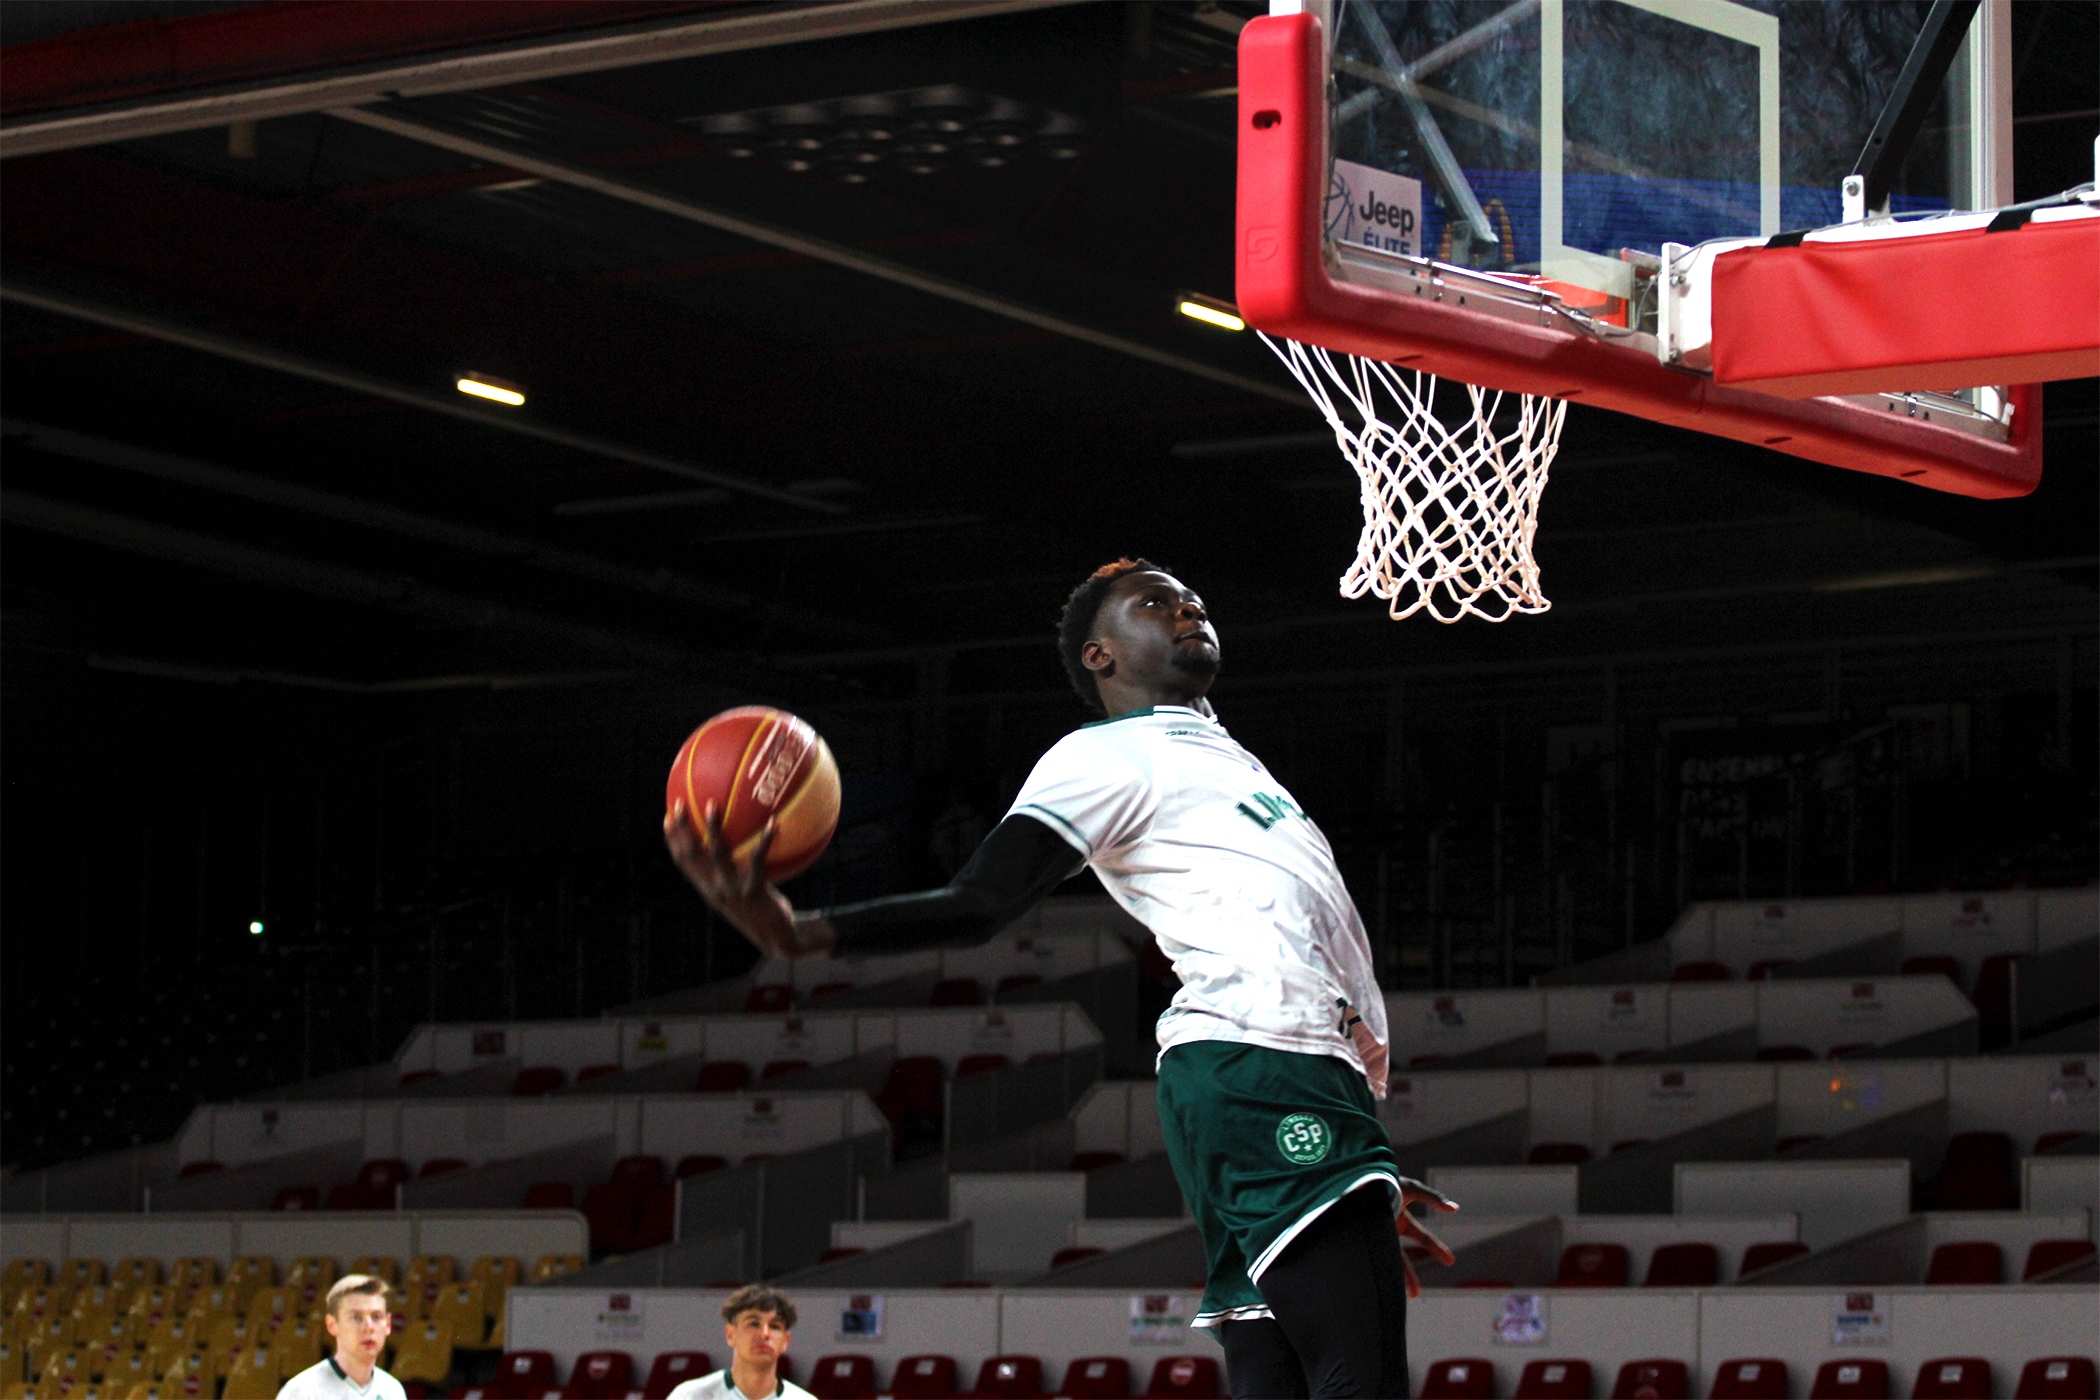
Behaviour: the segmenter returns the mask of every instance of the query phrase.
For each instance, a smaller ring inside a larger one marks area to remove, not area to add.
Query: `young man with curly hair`
[[[779,1375],[780,1362],[786,1354],[797,1315],[795,1305],[785,1293],[768,1285],[754,1284],[737,1289],[724,1301],[725,1341],[731,1351],[731,1364],[721,1370],[679,1384],[669,1392],[668,1400],[815,1400],[809,1393]]]
[[[1410,1236],[1447,1264],[1452,1256],[1405,1207],[1457,1208],[1425,1186],[1401,1177],[1372,1101],[1385,1093],[1388,1035],[1367,937],[1325,838],[1275,777],[1222,727],[1206,698],[1220,667],[1220,645],[1200,597],[1168,571],[1144,559],[1123,559],[1098,570],[1073,591],[1060,622],[1059,651],[1080,697],[1104,716],[1058,741],[1035,766],[1007,815],[948,886],[934,891],[799,914],[762,877],[766,840],[739,866],[720,837],[719,813],[671,812],[664,828],[675,862],[712,905],[770,956],[886,953],[983,943],[1087,864],[1121,905],[1155,934],[1182,984],[1158,1024],[1159,1111],[1170,1160],[1204,1240],[1210,1271],[1196,1326],[1217,1328],[1235,1397],[1406,1396],[1404,1300],[1419,1289],[1399,1239]]]

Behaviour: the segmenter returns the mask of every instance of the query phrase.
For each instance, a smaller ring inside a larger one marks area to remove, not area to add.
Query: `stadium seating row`
[[[1080,1357],[1067,1365],[1061,1386],[1045,1392],[1043,1361],[1027,1354],[985,1358],[970,1389],[959,1389],[961,1373],[954,1357],[932,1354],[903,1357],[893,1367],[887,1384],[881,1384],[875,1360],[863,1353],[820,1356],[804,1385],[821,1400],[872,1400],[879,1395],[904,1400],[1033,1400],[1048,1395],[1077,1400],[1129,1400],[1133,1375],[1128,1359],[1117,1357]],[[633,1358],[620,1351],[596,1351],[578,1355],[566,1384],[559,1384],[556,1358],[543,1350],[506,1352],[493,1382],[485,1387],[456,1387],[452,1400],[664,1400],[673,1386],[716,1369],[707,1352],[682,1351],[659,1354],[638,1386]],[[1218,1395],[1222,1377],[1214,1358],[1171,1356],[1157,1359],[1141,1394],[1154,1400],[1207,1400]],[[795,1380],[793,1357],[782,1358],[782,1376]]]
[[[1920,1367],[1911,1393],[1915,1400],[1985,1400],[2003,1393],[1987,1360],[1970,1356],[1932,1359]],[[1715,1400],[1785,1400],[1793,1394],[1791,1370],[1783,1359],[1732,1359],[1721,1364],[1707,1394]],[[1889,1364],[1877,1359],[1827,1361],[1816,1368],[1808,1394],[1811,1400],[1891,1400]],[[2095,1365],[2088,1358],[2056,1357],[2031,1360],[2022,1369],[2013,1396],[2018,1400],[2047,1400],[2094,1395]],[[1575,1358],[1526,1362],[1513,1393],[1517,1400],[1592,1400],[1595,1383],[1590,1363]],[[1624,1362],[1610,1392],[1612,1400],[1685,1400],[1693,1394],[1689,1368],[1681,1361],[1660,1359]],[[1424,1400],[1487,1400],[1499,1393],[1495,1364],[1479,1357],[1433,1362],[1420,1394]]]
[[[1998,1285],[2007,1281],[2004,1248],[1991,1241],[1956,1241],[1934,1247],[1924,1281],[1928,1285]],[[1713,1244],[1695,1241],[1664,1245],[1654,1250],[1640,1286],[1652,1288],[1710,1288],[1723,1282],[1721,1256]],[[1587,1242],[1565,1247],[1552,1286],[1563,1288],[1617,1288],[1631,1285],[1631,1256],[1625,1245]],[[2095,1243],[2085,1239],[2049,1239],[2030,1246],[2020,1279],[2027,1282],[2056,1274],[2095,1256]],[[1739,1274],[1746,1276],[1809,1253],[1809,1246],[1796,1240],[1754,1244],[1744,1251]],[[1459,1286],[1509,1289],[1511,1281],[1504,1279],[1475,1279]],[[1427,1258],[1426,1251],[1417,1251],[1418,1258]]]

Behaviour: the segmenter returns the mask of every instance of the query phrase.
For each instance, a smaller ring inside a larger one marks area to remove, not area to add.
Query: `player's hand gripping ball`
[[[705,839],[705,815],[711,808],[720,815],[722,835],[739,866],[750,859],[769,818],[776,828],[766,861],[766,878],[777,883],[802,871],[817,859],[835,832],[840,810],[841,786],[832,752],[810,724],[785,711],[759,706],[732,708],[709,719],[687,738],[673,763],[667,784],[666,810],[671,813],[681,799],[694,833]]]

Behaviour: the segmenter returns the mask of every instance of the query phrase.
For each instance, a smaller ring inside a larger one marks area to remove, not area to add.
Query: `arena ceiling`
[[[381,690],[634,672],[689,675],[756,692],[913,693],[932,664],[966,689],[1044,689],[1061,684],[1040,640],[1070,582],[1102,559],[1138,551],[1180,567],[1213,604],[1235,669],[1306,672],[1488,663],[1546,656],[2060,628],[2092,617],[2096,523],[2093,383],[2050,387],[2045,485],[2027,501],[1974,503],[1575,407],[1544,510],[1539,549],[1553,613],[1499,627],[1387,623],[1377,606],[1334,596],[1357,532],[1354,478],[1265,348],[1175,314],[1179,292],[1231,297],[1234,35],[1255,4],[842,0],[838,3],[44,4],[0,3],[0,253],[6,646],[74,664],[209,680]],[[2090,176],[2096,6],[2052,0],[2015,7],[2018,196],[2031,198]],[[467,400],[452,386],[470,372],[523,388],[523,409]]]

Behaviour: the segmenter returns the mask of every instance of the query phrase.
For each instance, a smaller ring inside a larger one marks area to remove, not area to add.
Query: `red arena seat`
[[[1934,1248],[1925,1279],[1926,1285],[1994,1285],[2003,1282],[2003,1251],[1997,1243],[1985,1241],[1947,1243]]]
[[[1040,1359],[1026,1355],[1006,1355],[987,1358],[980,1367],[976,1384],[972,1393],[976,1400],[1033,1400],[1041,1394],[1042,1366]]]
[[[1589,1362],[1578,1360],[1537,1360],[1525,1364],[1514,1393],[1515,1400],[1591,1400],[1593,1379]]]
[[[1103,1248],[1087,1246],[1071,1246],[1057,1250],[1050,1259],[1050,1268],[1056,1269],[1091,1258],[1098,1257],[1106,1252]]]
[[[495,1378],[485,1391],[490,1400],[539,1400],[556,1387],[555,1361],[551,1353],[541,1350],[507,1351],[501,1358]]]
[[[982,1074],[999,1072],[1012,1066],[1010,1058],[1004,1054],[994,1053],[974,1053],[961,1057],[956,1066],[953,1078],[960,1079]]]
[[[677,1189],[672,1182],[646,1188],[637,1210],[632,1246],[636,1251],[671,1242],[676,1232]]]
[[[807,1389],[820,1400],[874,1400],[878,1393],[873,1358],[866,1355],[831,1355],[820,1358],[813,1369]]]
[[[1720,1261],[1717,1248],[1706,1242],[1681,1242],[1658,1247],[1651,1257],[1643,1287],[1713,1287],[1720,1282]]]
[[[1918,1367],[1912,1390],[1913,1400],[1988,1400],[1993,1395],[1991,1366],[1984,1358],[1965,1357],[1931,1359]]]
[[[1809,1246],[1798,1241],[1777,1241],[1751,1245],[1745,1250],[1740,1266],[1738,1278],[1805,1255],[1810,1252]]]
[[[876,1097],[876,1103],[893,1124],[901,1126],[908,1122],[938,1122],[945,1114],[941,1063],[933,1056],[906,1056],[893,1061],[884,1086]]]
[[[1628,1249],[1621,1245],[1606,1243],[1570,1245],[1563,1253],[1554,1286],[1584,1288],[1624,1287],[1628,1283],[1630,1266]]]
[[[2091,1241],[2075,1239],[2038,1240],[2030,1249],[2022,1273],[2022,1281],[2028,1281],[2081,1262],[2092,1263],[2096,1254],[2095,1246]]]
[[[948,1400],[956,1394],[957,1363],[951,1357],[935,1355],[917,1355],[903,1358],[897,1364],[888,1393],[900,1400]]]
[[[667,1400],[670,1390],[678,1384],[710,1374],[716,1369],[709,1353],[697,1351],[673,1351],[659,1354],[654,1360],[643,1387],[643,1400]]]
[[[1808,1047],[1796,1045],[1759,1046],[1753,1057],[1756,1062],[1779,1062],[1812,1061],[1818,1057]]]
[[[1730,974],[1726,965],[1716,961],[1692,961],[1675,965],[1669,980],[1673,982],[1724,982],[1729,980]]]
[[[792,1010],[794,1002],[794,993],[792,985],[783,983],[770,983],[752,985],[747,992],[743,1009],[746,1014],[780,1014]]]
[[[1889,1393],[1889,1373],[1887,1363],[1877,1359],[1835,1360],[1824,1363],[1818,1368],[1809,1393],[1811,1400],[1887,1400]]]
[[[561,1182],[538,1182],[529,1187],[521,1202],[521,1209],[550,1209],[569,1210],[575,1208],[574,1186]]]
[[[1154,1364],[1145,1393],[1146,1400],[1216,1400],[1220,1393],[1221,1374],[1218,1362],[1210,1357],[1173,1356],[1161,1358]]]
[[[752,1078],[750,1067],[743,1062],[708,1060],[701,1065],[693,1084],[693,1093],[728,1093],[742,1091],[750,1085]]]
[[[761,1082],[779,1078],[806,1070],[811,1067],[811,1062],[805,1059],[795,1058],[786,1058],[767,1062],[762,1066],[759,1076]]]
[[[2010,1137],[2003,1133],[1987,1131],[1962,1132],[1952,1137],[1934,1190],[1933,1205],[1938,1210],[2017,1210],[2020,1204],[2016,1157]]]
[[[1421,1393],[1422,1400],[1491,1400],[1495,1393],[1496,1376],[1491,1362],[1478,1358],[1440,1360],[1431,1364],[1425,1375]]]
[[[680,1158],[676,1166],[674,1176],[679,1179],[726,1169],[728,1165],[726,1158],[715,1154],[689,1154]]]
[[[1610,1400],[1689,1400],[1691,1393],[1689,1368],[1685,1362],[1671,1359],[1653,1359],[1627,1362],[1620,1367]]]
[[[1717,1372],[1710,1392],[1711,1400],[1788,1400],[1790,1379],[1786,1364],[1778,1359],[1761,1358],[1757,1359],[1735,1359],[1723,1362]]]
[[[470,1165],[466,1160],[457,1158],[435,1158],[424,1161],[418,1172],[418,1179],[425,1179],[467,1169]]]
[[[943,978],[935,984],[929,997],[928,1005],[933,1007],[954,1006],[974,1006],[984,1004],[986,999],[983,987],[975,978],[965,977]]]
[[[2019,959],[2017,954],[2001,953],[1985,957],[1979,965],[1971,999],[1978,1011],[1981,1048],[1987,1051],[2001,1047],[2010,1038],[2014,969]]]
[[[1585,1145],[1573,1143],[1548,1142],[1535,1144],[1527,1152],[1526,1163],[1532,1165],[1549,1165],[1580,1164],[1589,1161],[1591,1156],[1590,1149]]]
[[[2078,1400],[2096,1396],[2096,1368],[2093,1359],[2081,1357],[2052,1357],[2030,1360],[2023,1369],[2014,1395],[2016,1400]]]
[[[1130,1395],[1131,1375],[1129,1360],[1117,1357],[1084,1357],[1070,1362],[1056,1394],[1069,1400],[1125,1400]]]
[[[809,1001],[814,1002],[853,991],[857,984],[850,981],[830,981],[814,985],[808,994]]]
[[[586,1083],[618,1074],[621,1066],[614,1064],[600,1064],[588,1065],[580,1068],[575,1076],[574,1083],[579,1086]]]
[[[513,1081],[512,1094],[518,1097],[539,1097],[558,1091],[566,1085],[567,1077],[564,1071],[554,1066],[534,1066],[521,1069]]]
[[[619,1351],[593,1351],[578,1356],[567,1384],[563,1389],[564,1400],[622,1400],[633,1388],[634,1361],[627,1353]]]

